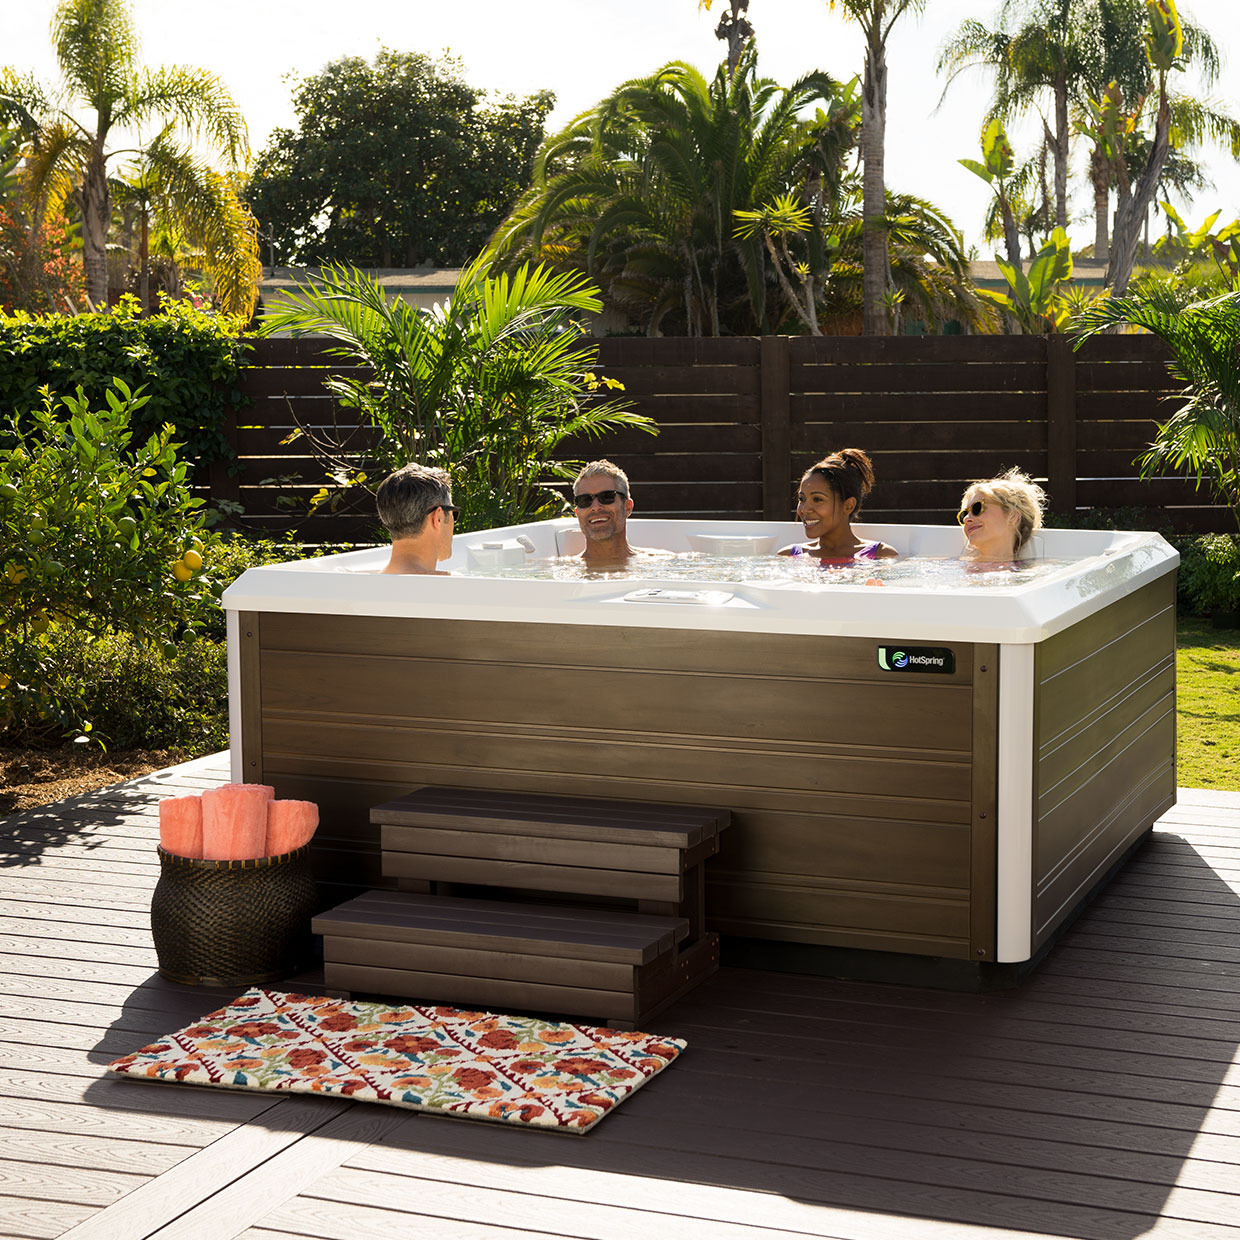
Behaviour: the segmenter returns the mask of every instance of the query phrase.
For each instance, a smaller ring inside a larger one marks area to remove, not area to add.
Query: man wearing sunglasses
[[[452,540],[458,508],[453,505],[449,477],[444,470],[411,463],[389,475],[380,485],[376,497],[378,515],[393,540],[388,564],[380,571],[387,574],[451,575],[436,566],[452,555]]]
[[[625,566],[635,556],[651,556],[659,553],[647,549],[631,547],[627,539],[627,517],[634,507],[627,476],[621,468],[604,458],[587,464],[578,475],[573,486],[573,502],[580,528],[586,540],[581,557],[587,567],[605,569]]]
[[[626,529],[632,507],[629,495],[629,478],[621,468],[607,460],[590,461],[573,483],[573,506],[577,512],[577,522],[585,537],[585,548],[581,556],[588,568],[622,568],[632,557],[652,554],[639,547],[630,547]]]

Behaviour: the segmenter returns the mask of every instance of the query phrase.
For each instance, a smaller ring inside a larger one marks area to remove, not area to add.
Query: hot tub
[[[326,903],[360,888],[386,886],[368,808],[425,783],[727,806],[734,814],[722,854],[712,862],[707,898],[708,921],[740,943],[899,953],[987,964],[1028,962],[1175,799],[1175,551],[1157,534],[1043,530],[1033,552],[1062,561],[1033,583],[993,576],[984,587],[846,584],[826,571],[819,580],[702,582],[674,574],[638,582],[610,576],[579,580],[528,580],[510,576],[512,561],[571,553],[580,535],[570,519],[457,537],[449,568],[474,569],[469,577],[378,576],[386,549],[248,570],[223,596],[228,613],[233,778],[274,784],[278,797],[316,800],[324,816],[314,851]],[[796,541],[798,524],[630,520],[634,545],[729,555]],[[962,545],[957,527],[863,525],[857,531],[912,556],[956,556]]]

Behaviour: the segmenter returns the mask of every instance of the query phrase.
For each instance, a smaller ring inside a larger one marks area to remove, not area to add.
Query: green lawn
[[[1182,618],[1178,624],[1177,683],[1177,709],[1178,785],[1188,787],[1240,790],[1240,650],[1240,630],[1220,630],[1212,628],[1208,619]]]

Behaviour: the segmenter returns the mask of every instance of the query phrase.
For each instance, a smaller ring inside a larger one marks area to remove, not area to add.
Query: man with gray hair
[[[459,509],[453,505],[449,475],[444,470],[410,463],[387,477],[380,485],[376,497],[378,516],[392,537],[391,557],[381,573],[401,574],[450,575],[436,566],[451,556],[455,517]]]
[[[580,557],[588,568],[610,569],[624,567],[634,557],[654,557],[669,554],[631,546],[627,539],[627,519],[634,506],[627,475],[620,467],[605,459],[589,462],[581,471],[573,483],[573,502],[580,528],[585,538],[585,547]]]

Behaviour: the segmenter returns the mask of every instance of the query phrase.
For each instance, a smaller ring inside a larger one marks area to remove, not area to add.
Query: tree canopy
[[[459,60],[382,49],[371,64],[359,57],[342,57],[305,81],[295,93],[296,130],[277,129],[259,158],[247,195],[276,263],[350,263],[364,267],[463,266],[478,253],[528,181],[530,165],[555,97],[549,92],[491,99],[464,81]]]

